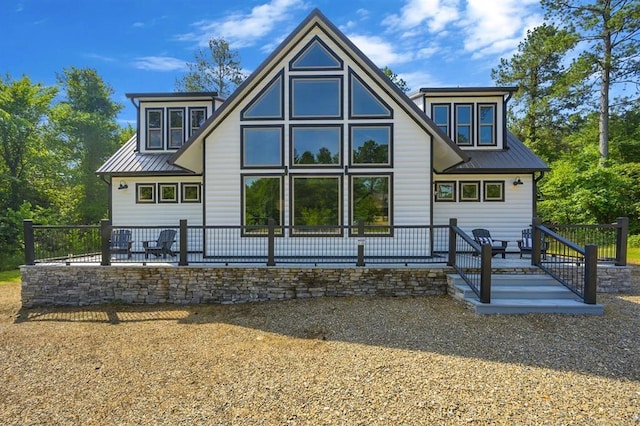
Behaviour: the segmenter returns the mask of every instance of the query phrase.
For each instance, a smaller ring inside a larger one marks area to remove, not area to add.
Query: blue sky
[[[135,110],[124,95],[130,92],[173,92],[176,79],[182,76],[197,50],[206,46],[210,38],[224,36],[239,53],[246,74],[257,68],[268,55],[316,6],[380,67],[388,66],[405,80],[411,88],[451,86],[492,86],[490,72],[502,57],[510,57],[528,30],[540,24],[543,18],[538,0],[278,0],[237,1],[201,0],[0,0],[0,73],[16,79],[25,74],[33,81],[49,85],[55,84],[57,73],[70,66],[95,68],[99,74],[115,91],[114,99],[126,106],[119,118],[122,124],[135,121]]]

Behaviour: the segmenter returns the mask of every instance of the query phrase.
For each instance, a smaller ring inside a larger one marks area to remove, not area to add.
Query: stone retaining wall
[[[81,266],[35,266],[21,266],[22,280],[22,307],[61,305],[79,306],[108,303],[147,304],[168,303],[173,304],[234,303],[328,296],[332,297],[365,295],[378,296],[418,296],[447,294],[447,274],[454,273],[453,269],[445,266],[420,268],[412,267],[397,268],[385,267],[376,268],[368,267],[269,267],[154,266],[99,266],[95,265]],[[631,272],[629,267],[598,267],[598,292],[624,292],[630,288]],[[540,273],[537,268],[502,268],[494,273],[516,273],[523,274]]]

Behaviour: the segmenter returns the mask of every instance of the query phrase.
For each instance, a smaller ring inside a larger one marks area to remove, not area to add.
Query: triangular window
[[[351,71],[350,76],[350,118],[392,118],[392,109],[359,78]]]
[[[342,61],[335,54],[320,38],[316,36],[294,57],[290,63],[290,70],[338,70],[342,69],[343,65]]]
[[[283,100],[283,74],[281,71],[258,95],[255,99],[252,100],[242,112],[241,116],[243,120],[284,119]]]

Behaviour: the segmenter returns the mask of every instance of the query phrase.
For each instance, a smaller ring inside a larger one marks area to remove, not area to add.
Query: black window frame
[[[284,77],[284,70],[281,71],[269,81],[247,105],[241,110],[240,117],[241,121],[255,121],[284,120],[284,88],[285,84]],[[254,106],[264,98],[264,97],[278,81],[280,81],[279,102],[280,102],[279,109],[279,114],[276,116],[264,115],[266,116],[246,116],[247,112]]]
[[[365,235],[369,236],[392,237],[394,234],[394,201],[393,190],[394,186],[393,177],[394,176],[393,172],[379,173],[349,173],[349,197],[348,201],[349,205],[349,222],[353,225],[350,229],[349,234],[351,236],[358,236],[357,222],[354,217],[355,209],[354,194],[355,196],[354,185],[354,180],[358,178],[375,178],[384,177],[388,179],[387,209],[388,217],[388,225],[379,225],[380,228],[388,228],[388,232],[367,232],[367,228],[373,225],[365,223]]]
[[[284,124],[267,124],[263,125],[240,125],[240,165],[241,169],[282,169],[284,166]],[[280,140],[279,144],[280,148],[280,160],[278,164],[245,164],[245,130],[250,130],[252,129],[280,129]]]
[[[157,200],[156,189],[156,183],[136,183],[136,191],[135,195],[136,199],[136,204],[156,204]],[[151,194],[152,196],[150,200],[144,200],[140,198],[140,191],[145,188],[148,188],[152,190]]]
[[[179,201],[178,187],[178,183],[169,183],[163,182],[157,184],[157,202],[164,204],[177,204]],[[173,188],[174,194],[174,199],[164,199],[163,194],[163,188]]]
[[[451,137],[451,128],[452,130],[451,121],[451,103],[431,103],[431,118],[438,128],[444,132],[447,136]],[[447,119],[446,124],[439,123],[436,118],[436,108],[446,108],[446,113]],[[446,125],[446,131],[441,128]]]
[[[159,107],[150,107],[145,109],[145,150],[150,151],[161,151],[165,149],[165,108]],[[153,112],[160,114],[160,128],[156,130],[154,127],[154,132],[158,132],[160,136],[160,147],[150,147],[150,134],[151,130],[149,126],[149,114]]]
[[[457,202],[457,186],[456,181],[450,180],[452,181],[434,181],[434,202]],[[451,198],[444,198],[440,197],[440,186],[444,186],[446,185],[451,187]]]
[[[349,161],[348,163],[350,168],[393,168],[394,136],[394,123],[362,123],[350,123],[348,127],[349,131],[348,137],[349,141],[348,147],[349,151]],[[388,155],[388,163],[356,163],[354,160],[354,141],[353,132],[355,128],[389,128]]]
[[[349,89],[348,94],[348,118],[356,120],[361,119],[393,119],[394,112],[390,105],[385,102],[381,97],[350,68],[349,67],[348,86]],[[359,83],[369,95],[383,107],[388,110],[388,114],[362,114],[364,115],[354,114],[354,106],[355,102],[354,97],[354,90],[353,88],[354,82]]]
[[[202,197],[202,184],[200,183],[182,182],[180,188],[180,197],[181,203],[195,203],[193,204],[201,203]],[[197,200],[188,199],[185,195],[186,189],[194,186],[197,190]]]
[[[190,137],[197,132],[197,131],[201,126],[207,119],[207,107],[190,107],[189,106],[188,111],[189,127],[188,138]],[[195,112],[203,112],[203,123],[201,124],[197,127],[192,126],[193,114]]]
[[[455,143],[460,146],[474,146],[474,113],[475,109],[473,103],[454,103],[454,125],[452,130]],[[461,107],[469,107],[469,117],[470,121],[469,123],[459,124],[459,115],[458,108]],[[469,128],[469,139],[468,143],[460,143],[458,136],[458,129],[463,126]]]
[[[289,176],[289,205],[290,237],[342,237],[344,233],[344,173],[291,173]],[[337,179],[338,192],[337,196],[338,204],[338,225],[325,225],[328,228],[335,226],[337,231],[336,233],[311,232],[299,231],[300,228],[310,227],[314,225],[296,225],[294,212],[295,208],[295,198],[294,194],[295,188],[294,180],[304,178],[333,178]]]
[[[320,37],[316,35],[289,61],[289,71],[336,71],[345,69],[343,61]],[[305,55],[314,44],[318,44],[323,50],[339,64],[334,67],[316,66],[299,67],[294,64]]]
[[[344,120],[344,75],[327,74],[329,75],[289,75],[289,113],[288,115],[290,120]],[[338,84],[338,115],[295,115],[295,92],[294,87],[296,81],[336,81]]]
[[[481,188],[480,185],[480,181],[472,180],[463,180],[458,182],[458,186],[459,202],[479,202],[481,198],[480,193]],[[471,186],[471,185],[475,187],[476,191],[475,197],[471,198],[464,196],[464,187],[467,186]]]
[[[241,210],[240,214],[241,218],[241,237],[267,237],[267,225],[264,225],[264,229],[261,225],[247,225],[246,216],[246,178],[273,179],[279,179],[279,185],[278,185],[280,192],[279,201],[280,205],[279,220],[275,227],[276,236],[280,236],[284,235],[284,223],[285,215],[284,206],[285,180],[283,175],[270,173],[242,173],[240,178]],[[263,229],[250,232],[246,231],[248,226],[255,226]]]
[[[505,202],[505,181],[501,180],[487,180],[483,182],[483,202]],[[499,198],[489,198],[487,193],[488,193],[487,189],[488,185],[499,185],[501,194]]]
[[[179,149],[186,141],[185,137],[186,129],[186,111],[185,107],[167,107],[167,114],[166,139],[167,149],[170,150]],[[181,134],[182,140],[180,144],[176,145],[172,144],[172,132],[174,129],[172,126],[172,112],[178,112],[182,113],[182,119]]]
[[[476,107],[477,109],[477,146],[486,146],[490,147],[493,146],[497,146],[497,103],[482,102],[484,103],[478,103]],[[492,143],[482,143],[481,138],[482,133],[481,130],[483,128],[489,125],[481,123],[481,109],[484,107],[492,107],[493,111],[493,117],[491,125],[492,129]]]
[[[289,161],[289,166],[291,169],[308,168],[317,168],[321,169],[334,168],[342,168],[344,163],[343,154],[344,140],[343,142],[344,124],[319,124],[293,124],[289,125],[289,152],[290,156]],[[295,163],[294,159],[295,151],[295,145],[294,130],[303,128],[332,128],[337,129],[339,138],[338,142],[339,146],[338,149],[339,159],[339,163],[323,164],[309,164]]]

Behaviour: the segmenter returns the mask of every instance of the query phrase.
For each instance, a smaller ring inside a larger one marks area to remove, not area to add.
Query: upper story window
[[[450,104],[432,104],[432,120],[446,135],[450,135]]]
[[[496,104],[478,104],[478,145],[496,145]]]
[[[147,129],[146,140],[146,148],[150,150],[158,150],[163,149],[163,109],[146,109],[146,116]]]
[[[185,131],[184,108],[172,108],[168,109],[169,123],[168,149],[176,149],[181,147],[184,143]]]
[[[339,166],[341,163],[342,139],[342,125],[335,126],[291,126],[291,132],[292,156],[291,163],[292,167],[300,165]]]
[[[291,106],[290,115],[292,119],[338,119],[342,118],[342,77],[338,76],[329,76],[325,77],[291,77]]]
[[[353,166],[391,166],[391,153],[392,125],[352,125],[350,128],[350,137],[351,159],[350,164]]]
[[[189,108],[190,120],[190,125],[189,136],[193,135],[202,125],[206,119],[206,108],[197,107],[197,108]]]
[[[284,119],[283,108],[283,73],[281,72],[274,78],[242,112],[241,116],[243,120],[259,120],[280,119]]]
[[[283,126],[242,126],[242,133],[241,149],[242,155],[242,168],[257,167],[270,168],[283,166]]]
[[[300,71],[309,70],[341,70],[343,66],[343,62],[321,39],[316,36],[294,57],[290,63],[290,70]]]
[[[455,142],[459,145],[473,145],[473,104],[455,104]]]
[[[349,114],[350,118],[392,118],[392,109],[359,78],[351,71],[349,75],[350,85],[350,95]]]

